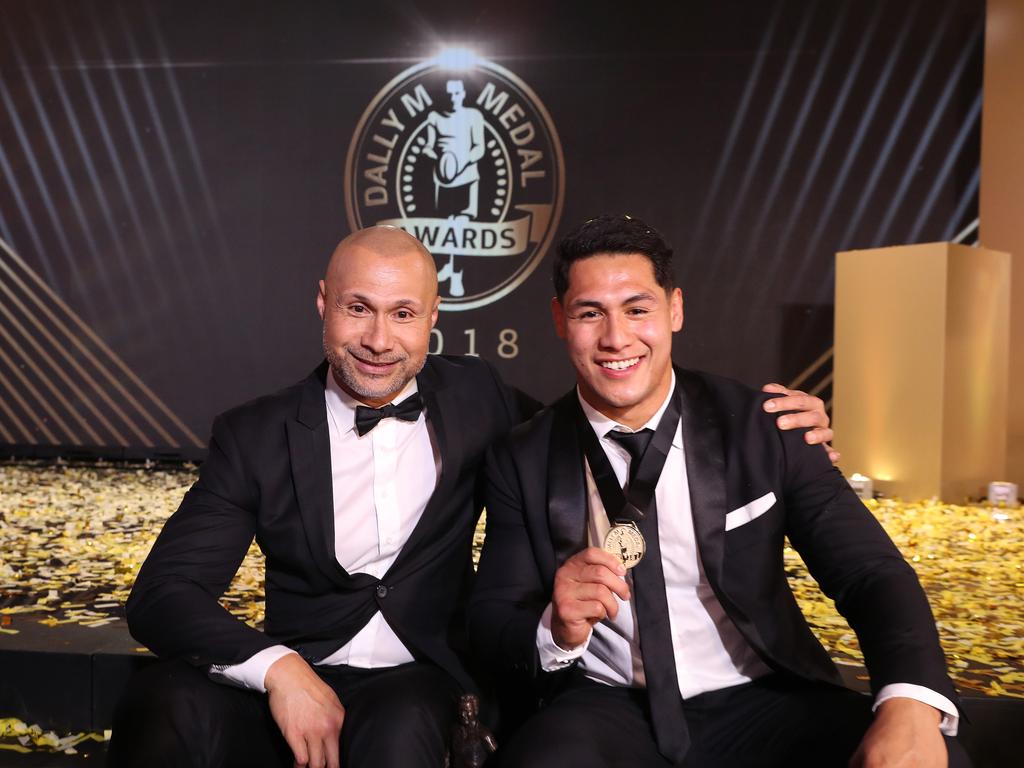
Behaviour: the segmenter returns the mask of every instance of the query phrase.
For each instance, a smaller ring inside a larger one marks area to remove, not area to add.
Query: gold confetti
[[[136,575],[165,519],[172,513],[197,475],[194,468],[141,468],[98,464],[80,468],[45,463],[0,464],[0,622],[0,629],[16,630],[17,622],[34,621],[49,627],[70,623],[97,627],[124,618],[123,605]],[[917,573],[928,595],[954,680],[963,692],[1024,698],[1024,509],[944,504],[936,500],[913,502],[882,500],[867,503]],[[797,553],[786,545],[783,561],[792,587],[812,629],[838,663],[863,663],[856,636],[811,578]],[[263,626],[263,557],[254,544],[222,602],[230,612],[254,626]],[[474,559],[478,558],[484,535],[483,519],[473,538]]]
[[[930,602],[953,679],[963,693],[1024,698],[1024,601],[1019,574],[1024,558],[1024,509],[996,509],[985,505],[953,505],[934,500],[907,502],[889,499],[869,501],[867,505],[916,571]],[[791,587],[813,630],[837,662],[863,664],[863,658],[855,636],[811,578],[798,554],[787,546],[783,556]]]
[[[0,464],[0,633],[9,634],[18,632],[9,622],[15,616],[51,627],[72,623],[95,628],[109,625],[124,617],[124,605],[136,575],[165,519],[174,511],[197,476],[194,466],[163,469],[96,464],[81,468],[49,463]],[[223,602],[231,613],[257,627],[263,622],[263,556],[253,544]]]
[[[0,723],[0,749],[24,753],[36,751],[57,752],[70,755],[77,754],[75,747],[87,741],[104,742],[110,740],[110,732],[97,733],[93,732],[81,732],[58,736],[54,731],[44,731],[39,725],[29,725],[16,718],[1,718]]]

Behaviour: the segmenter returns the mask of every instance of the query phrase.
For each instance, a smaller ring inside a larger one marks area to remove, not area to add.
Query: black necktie
[[[654,496],[639,523],[646,545],[645,557],[632,569],[634,598],[636,606],[641,650],[655,738],[660,752],[674,763],[681,762],[689,746],[689,738],[675,664],[673,646],[658,534],[656,501]],[[634,479],[644,453],[654,434],[649,428],[633,433],[612,430],[606,435],[621,445],[630,455],[629,481]]]
[[[397,405],[390,403],[380,408],[373,408],[361,405],[356,407],[355,423],[358,434],[362,436],[373,429],[383,418],[397,418],[405,421],[416,422],[423,407],[421,396],[417,393],[408,397]]]
[[[616,430],[609,431],[606,436],[616,442],[628,452],[631,458],[628,476],[628,483],[632,483],[641,460],[654,434],[653,430],[648,427],[636,432],[627,432]]]

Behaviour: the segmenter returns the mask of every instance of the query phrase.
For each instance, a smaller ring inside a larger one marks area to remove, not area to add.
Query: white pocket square
[[[770,492],[727,514],[725,520],[725,531],[729,531],[748,523],[765,513],[777,502],[774,492]]]

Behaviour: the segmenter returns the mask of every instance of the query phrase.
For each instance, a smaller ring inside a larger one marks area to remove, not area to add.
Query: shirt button
[[[387,586],[380,584],[376,588],[376,594],[378,598],[383,599],[387,597],[389,591]]]

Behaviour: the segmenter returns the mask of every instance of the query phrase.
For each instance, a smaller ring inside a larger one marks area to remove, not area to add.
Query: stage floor
[[[0,465],[0,650],[46,643],[47,631],[63,636],[60,627],[101,636],[114,629],[123,630],[123,605],[137,571],[165,519],[173,511],[197,474],[193,467],[84,466],[22,463]],[[953,678],[964,695],[1024,698],[1024,510],[945,504],[937,501],[913,502],[886,500],[868,504],[918,573],[932,605]],[[841,665],[860,665],[862,660],[855,635],[814,583],[796,552],[787,548],[784,560],[795,594],[815,633]],[[231,612],[257,627],[263,620],[262,556],[254,545],[223,602]],[[146,654],[146,649],[124,640],[128,653]],[[477,548],[483,542],[482,527],[477,534]]]

